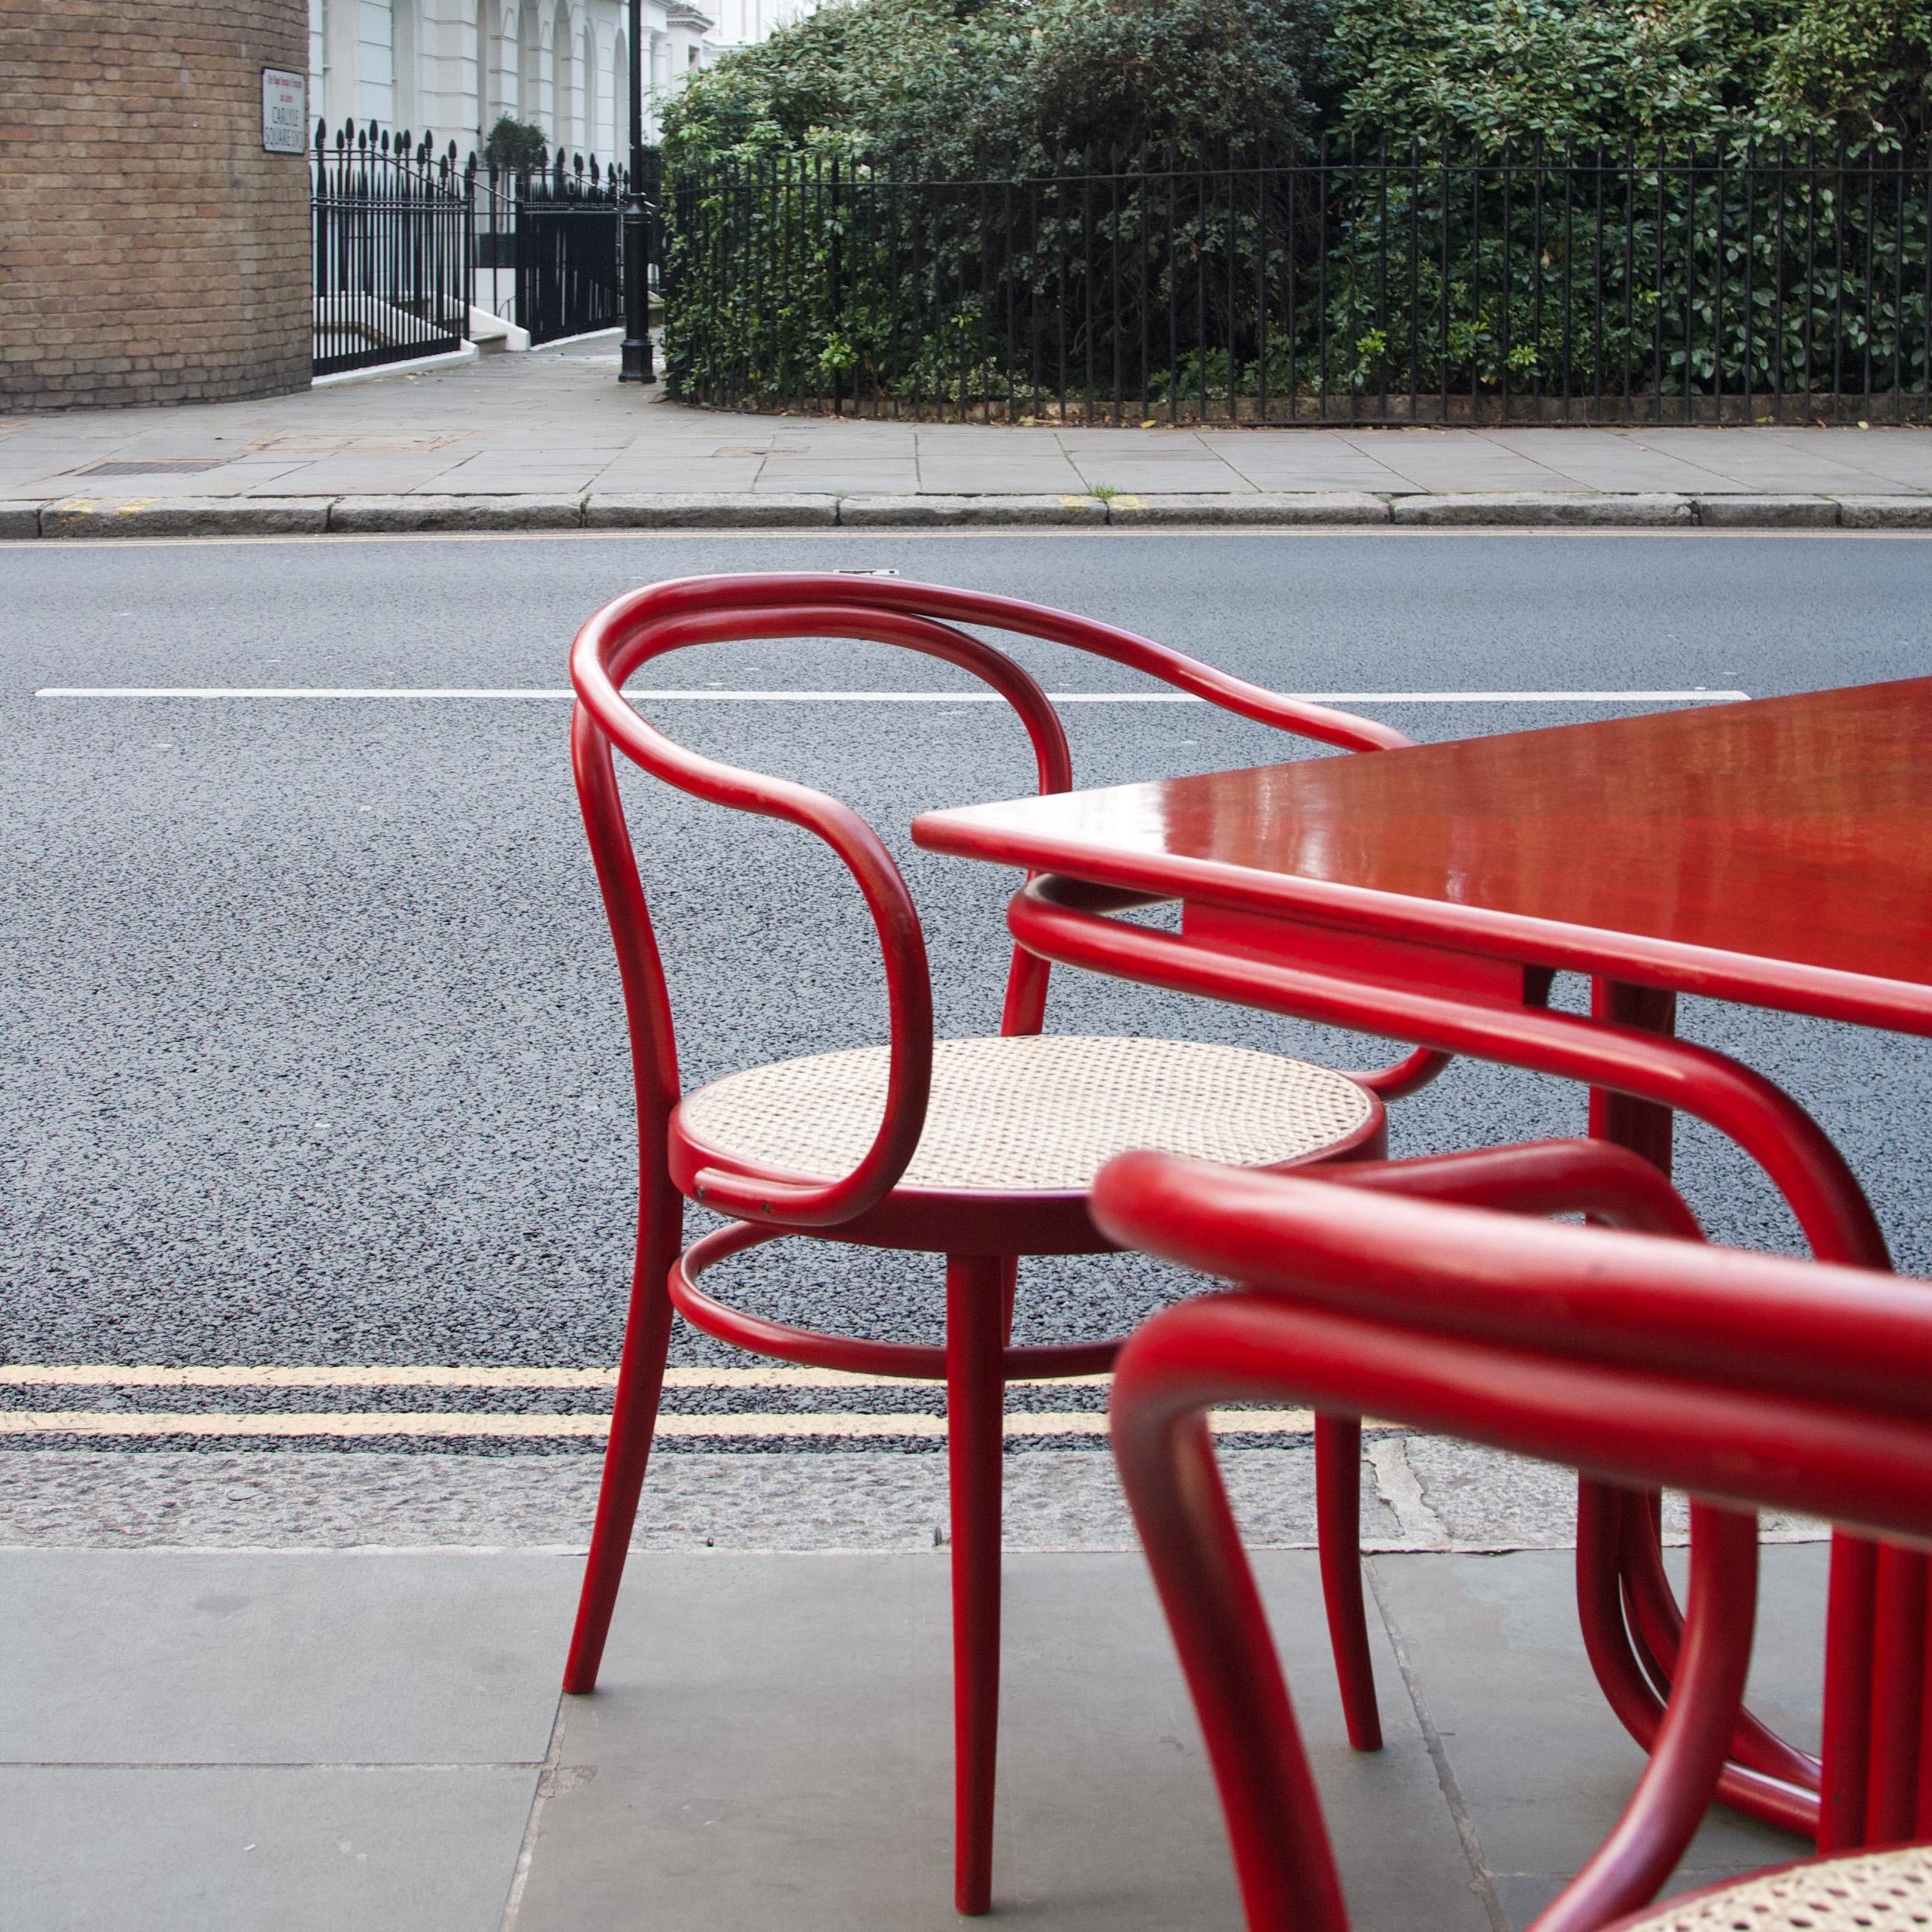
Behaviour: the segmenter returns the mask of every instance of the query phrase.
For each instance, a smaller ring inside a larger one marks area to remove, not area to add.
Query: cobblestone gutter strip
[[[0,1548],[584,1548],[602,1470],[598,1456],[536,1454],[499,1460],[370,1450],[353,1454],[51,1448],[0,1452]],[[944,1456],[836,1450],[819,1455],[704,1453],[653,1456],[635,1540],[650,1548],[782,1551],[932,1548],[945,1534],[946,1474]],[[1491,1550],[1573,1544],[1576,1486],[1568,1472],[1444,1440],[1390,1432],[1372,1438],[1362,1466],[1363,1540],[1370,1550]],[[1111,1456],[1102,1449],[1063,1448],[1009,1456],[1004,1467],[1006,1541],[1012,1549],[1132,1549],[1136,1544]],[[1218,1455],[1248,1539],[1275,1546],[1311,1546],[1315,1540],[1312,1447],[1305,1442],[1280,1446],[1222,1446]],[[1824,1526],[1786,1516],[1763,1519],[1768,1541],[1819,1540]],[[1666,1540],[1682,1543],[1687,1526],[1682,1498],[1666,1498]]]
[[[421,495],[263,499],[69,498],[57,502],[0,502],[0,538],[165,538],[382,533],[832,528],[893,529],[1371,526],[1478,528],[1932,530],[1932,495],[1690,495],[1539,491],[1382,496],[1358,492],[1136,495],[846,496],[801,494]]]

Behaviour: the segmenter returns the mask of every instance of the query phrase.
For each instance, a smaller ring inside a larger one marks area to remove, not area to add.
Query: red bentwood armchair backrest
[[[1490,1209],[1551,1212],[1550,1189],[1510,1190],[1528,1150],[1503,1149],[1442,1161],[1436,1201],[1406,1200],[1382,1184],[1246,1173],[1154,1154],[1124,1155],[1101,1172],[1093,1199],[1096,1222],[1118,1241],[1245,1286],[1155,1316],[1119,1357],[1112,1405],[1114,1450],[1198,1710],[1221,1795],[1251,1932],[1346,1932],[1346,1915],[1314,1786],[1260,1604],[1215,1463],[1205,1412],[1226,1401],[1292,1400],[1370,1415],[1576,1467],[1598,1478],[1681,1488],[1693,1493],[1690,1592],[1678,1676],[1649,1765],[1612,1834],[1536,1924],[1534,1932],[1592,1932],[1646,1904],[1678,1861],[1715,1790],[1743,1694],[1756,1600],[1756,1507],[1796,1510],[1892,1540],[1875,1552],[1880,1628],[1888,1568],[1896,1568],[1903,1633],[1898,1678],[1874,1683],[1846,1662],[1872,1601],[1846,1603],[1835,1570],[1826,1665],[1826,1844],[1879,1846],[1932,1838],[1921,1765],[1925,1611],[1922,1547],[1932,1539],[1932,1292],[1916,1280],[1606,1229],[1563,1227]],[[1609,1219],[1628,1190],[1632,1224],[1656,1226],[1660,1178],[1632,1155],[1582,1149],[1591,1206]],[[1879,1876],[1831,1869],[1839,1890],[1900,1880],[1882,1859]],[[1869,1721],[1833,1708],[1850,1695],[1893,1734],[1882,1748]]]
[[[888,993],[892,1054],[885,1112],[873,1144],[856,1168],[827,1184],[752,1184],[718,1169],[700,1176],[700,1198],[720,1213],[757,1223],[806,1228],[850,1221],[884,1197],[911,1160],[924,1120],[933,1035],[928,976],[919,917],[898,870],[876,833],[852,810],[819,790],[712,760],[680,746],[644,720],[621,694],[626,682],[655,658],[698,644],[804,637],[847,638],[906,648],[968,670],[1009,701],[1029,733],[1042,793],[1071,788],[1071,756],[1054,706],[1034,677],[1004,653],[958,627],[968,623],[1062,644],[1144,674],[1242,716],[1342,749],[1370,751],[1408,745],[1404,735],[1374,722],[1269,692],[1131,632],[1014,598],[900,580],[839,573],[716,575],[659,583],[613,602],[585,626],[573,645],[570,670],[578,699],[572,741],[578,782],[620,956],[638,1078],[639,1126],[652,1158],[660,1158],[665,1118],[680,1093],[670,1004],[615,782],[613,747],[662,780],[707,801],[799,825],[825,842],[850,870],[868,905],[880,948]],[[1042,1020],[1048,967],[1016,948],[1000,1030],[1036,1034]],[[1446,1056],[1420,1052],[1364,1082],[1388,1097],[1410,1090],[1439,1069]]]

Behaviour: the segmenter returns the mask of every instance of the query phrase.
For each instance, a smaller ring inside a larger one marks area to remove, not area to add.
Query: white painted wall
[[[439,151],[455,140],[460,160],[477,146],[502,112],[541,125],[551,143],[607,166],[628,149],[626,0],[309,0],[310,113],[334,129],[348,122],[434,135]],[[674,92],[728,47],[751,44],[819,2],[812,0],[644,0],[646,139],[660,135],[662,107]]]

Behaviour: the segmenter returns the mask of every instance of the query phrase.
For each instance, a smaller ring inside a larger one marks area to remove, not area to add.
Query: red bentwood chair
[[[1247,1286],[1156,1315],[1121,1352],[1112,1399],[1114,1449],[1209,1744],[1252,1932],[1346,1932],[1346,1912],[1307,1761],[1204,1422],[1210,1404],[1262,1398],[1330,1404],[1582,1468],[1599,1478],[1691,1490],[1690,1592],[1670,1700],[1646,1772],[1611,1836],[1535,1924],[1535,1932],[1592,1932],[1616,1920],[1629,1932],[1772,1932],[1932,1923],[1932,1846],[1876,1850],[1931,1837],[1923,1545],[1932,1541],[1932,1294],[1889,1273],[1777,1258],[1607,1230],[1564,1228],[1443,1202],[1458,1198],[1542,1214],[1576,1208],[1626,1225],[1686,1235],[1695,1226],[1665,1180],[1636,1156],[1598,1142],[1491,1150],[1431,1162],[1432,1202],[1392,1195],[1400,1164],[1362,1190],[1134,1153],[1110,1163],[1094,1190],[1094,1219],[1119,1241]],[[1634,1918],[1676,1865],[1715,1792],[1741,1711],[1756,1600],[1756,1506],[1799,1510],[1913,1545],[1877,1544],[1874,1600],[1846,1602],[1836,1565],[1827,1635],[1824,1843],[1868,1848],[1717,1888]],[[1861,1666],[1856,1615],[1876,1609],[1878,1670]],[[1615,1526],[1585,1512],[1578,1550]]]
[[[868,577],[787,574],[668,581],[620,598],[586,624],[572,650],[574,762],[580,797],[622,975],[634,1070],[640,1201],[633,1289],[602,1486],[565,1688],[594,1688],[646,1468],[674,1307],[700,1329],[742,1347],[809,1366],[945,1382],[947,1392],[954,1627],[957,1906],[968,1913],[988,1909],[997,1710],[1003,1398],[1006,1380],[1094,1373],[1110,1365],[1118,1342],[1015,1348],[1010,1342],[1018,1258],[1108,1250],[1087,1212],[1091,1178],[1112,1154],[1150,1144],[1269,1168],[1381,1154],[1384,1100],[1424,1084],[1447,1056],[1421,1050],[1377,1074],[1346,1075],[1270,1054],[1179,1042],[1041,1036],[1048,967],[1016,950],[998,1037],[935,1041],[922,929],[904,883],[884,844],[856,814],[822,793],[700,758],[652,729],[621,695],[626,680],[662,654],[703,643],[829,637],[905,647],[967,670],[1009,700],[1029,734],[1043,792],[1070,788],[1069,749],[1052,705],[1032,676],[961,622],[1052,640],[1147,673],[1240,716],[1348,750],[1372,751],[1408,742],[1386,727],[1264,691],[1126,632],[1008,598]],[[696,797],[799,826],[824,841],[849,868],[871,913],[883,958],[891,1024],[889,1046],[817,1055],[741,1072],[682,1095],[668,992],[619,795],[613,752]],[[698,1285],[710,1266],[779,1235],[797,1234],[946,1256],[944,1346],[861,1340],[805,1330],[729,1309]],[[1318,1435],[1322,1538],[1340,1554],[1328,1582],[1338,1668],[1360,1745],[1378,1742],[1356,1551],[1360,1424],[1335,1418]],[[734,1220],[681,1254],[682,1194]]]

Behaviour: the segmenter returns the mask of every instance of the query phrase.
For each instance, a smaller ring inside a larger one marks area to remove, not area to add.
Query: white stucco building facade
[[[439,148],[453,139],[465,157],[504,112],[542,128],[552,146],[603,163],[622,159],[629,142],[628,10],[622,0],[309,0],[310,114],[334,128],[349,122],[434,134]],[[817,2],[812,0],[643,0],[646,140],[656,139],[663,104],[690,74],[731,48],[754,43]]]

